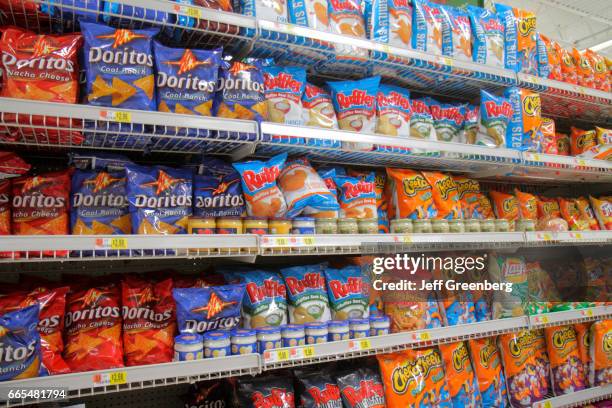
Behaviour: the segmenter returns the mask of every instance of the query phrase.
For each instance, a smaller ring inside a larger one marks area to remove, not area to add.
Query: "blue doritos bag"
[[[140,234],[182,234],[186,233],[189,218],[192,213],[192,172],[184,169],[176,169],[163,166],[143,166],[131,164],[126,166],[127,184],[127,193],[133,233]]]
[[[193,188],[194,198],[194,216],[207,218],[214,217],[242,216],[245,211],[245,204],[243,196],[240,175],[232,166],[218,159],[207,159],[207,167],[203,168],[202,174],[195,174]]]
[[[39,306],[37,304],[21,309],[6,313],[0,316],[0,381],[5,381],[35,377],[39,375],[40,364],[41,360],[40,349],[40,336],[37,327],[39,320]]]
[[[169,16],[166,12],[152,8],[145,8],[128,5],[107,0],[103,0],[103,9],[104,13],[102,18],[105,23],[109,24],[112,22],[126,22],[132,19],[138,19],[153,22],[166,22]]]
[[[244,283],[246,286],[246,293],[243,299],[242,306],[242,314],[245,328],[256,328],[270,326],[278,326],[287,324],[287,301],[286,288],[283,280],[278,274],[260,270],[253,270],[246,272],[226,272],[224,275],[229,283]]]
[[[284,280],[286,287],[289,312],[289,321],[293,324],[303,324],[309,322],[326,322],[330,320],[331,316],[325,282],[325,277],[320,263],[314,265],[290,267],[281,269],[281,274]]]
[[[240,326],[242,301],[245,293],[245,284],[233,284],[229,285],[200,288],[191,288],[173,289],[173,296],[176,303],[176,313],[179,333],[203,333],[215,330],[229,330]]]
[[[467,6],[468,13],[472,29],[472,40],[473,38],[472,57],[474,62],[502,68],[505,66],[505,39],[504,34],[505,32],[504,23],[498,15],[487,9],[474,6]]]
[[[64,20],[74,20],[95,22],[98,20],[98,16],[100,9],[104,2],[99,0],[47,0],[49,4],[42,3],[40,6],[41,12],[47,14],[52,17],[59,18],[61,17]],[[57,3],[57,7],[53,5]]]
[[[133,162],[125,156],[120,154],[100,152],[98,153],[74,152],[69,152],[69,164],[81,170],[95,170],[118,171],[124,170],[126,165]]]
[[[151,28],[138,30],[118,29],[95,23],[82,22],[81,27],[84,38],[85,67],[87,80],[86,89],[86,103],[91,105],[130,109],[151,110],[156,110],[154,90],[155,86],[151,40],[158,32],[158,28]]]
[[[72,176],[71,201],[71,233],[75,235],[92,235],[131,234],[131,223],[126,192],[126,181],[125,172],[115,172],[84,170],[76,170]]]
[[[217,89],[213,107],[214,116],[235,119],[255,120],[259,122],[264,121],[268,119],[267,105],[265,97],[264,77],[262,67],[262,61],[257,59],[246,59],[243,61],[221,61]]]
[[[205,50],[172,48],[164,46],[157,41],[153,41],[153,49],[154,53],[157,79],[156,83],[157,107],[160,112],[172,112],[182,114],[192,114],[206,116],[212,116],[212,107],[214,95],[216,88],[222,49],[221,48],[210,51]]]
[[[369,318],[369,283],[359,266],[348,266],[341,269],[326,268],[324,273],[326,281],[327,289],[333,320],[346,320],[356,318]]]

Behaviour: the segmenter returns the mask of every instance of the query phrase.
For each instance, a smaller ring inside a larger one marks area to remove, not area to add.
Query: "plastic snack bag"
[[[340,214],[340,218],[357,218],[366,219],[377,218],[377,205],[376,200],[375,177],[374,173],[372,173],[364,179],[346,176],[335,176],[334,181],[338,188],[339,192]]]
[[[241,179],[239,174],[233,166],[219,159],[206,157],[202,161],[202,174],[195,174],[193,177],[193,213],[195,217],[211,218],[212,217],[241,217],[245,212],[245,203],[241,185]]]
[[[445,24],[443,27],[443,32],[449,34],[452,39],[448,42],[451,48],[450,53],[445,54],[451,56],[456,59],[471,62],[472,60],[472,32],[469,15],[467,12],[460,8],[449,6],[443,6],[442,11],[445,18]]]
[[[504,95],[511,102],[513,114],[508,126],[506,134],[506,147],[523,151],[538,152],[542,151],[541,142],[541,103],[539,94],[520,88],[513,87],[505,90]]]
[[[331,316],[329,302],[327,294],[325,277],[323,272],[322,265],[316,264],[317,265],[291,267],[281,269],[281,274],[285,282],[287,290],[287,296],[289,312],[289,320],[291,324],[303,324],[309,322],[326,322],[330,320]]]
[[[443,55],[443,31],[444,19],[441,7],[426,0],[413,0],[412,41],[412,48],[419,51],[434,55]]]
[[[549,118],[541,117],[541,130],[542,138],[541,143],[542,149],[542,153],[549,154],[559,154],[558,149],[555,128],[555,123],[553,119]]]
[[[306,83],[305,90],[302,99],[304,118],[305,125],[333,129],[338,129],[338,124],[332,101],[331,96],[322,89],[316,86]],[[316,145],[323,142],[317,139],[307,139],[307,143],[312,143]]]
[[[479,123],[480,107],[476,105],[467,104],[465,107],[465,114],[462,131],[463,135],[459,137],[459,141],[465,143],[471,144],[475,144],[476,142],[477,135]]]
[[[589,195],[589,199],[600,228],[602,230],[612,230],[612,197],[604,197],[596,198]]]
[[[287,156],[286,152],[273,157],[266,162],[256,161],[250,161],[242,163],[234,163],[233,166],[240,173],[242,180],[242,188],[247,204],[247,213],[253,217],[264,217],[268,218],[283,217],[287,211],[287,206],[284,196],[277,184],[277,181],[284,166]]]
[[[467,8],[470,19],[472,30],[473,46],[472,55],[474,62],[504,68],[504,26],[502,21],[497,14],[487,9],[469,5]]]
[[[596,134],[596,130],[590,130],[588,131],[571,126],[571,131],[570,138],[571,142],[570,149],[572,156],[577,156],[589,150],[597,145]]]
[[[595,128],[596,134],[596,138],[597,144],[612,144],[612,130],[596,126]]]
[[[346,35],[359,38],[366,39],[366,27],[363,13],[360,2],[353,0],[343,1],[341,2],[328,0],[329,31],[335,34]],[[345,45],[335,45],[336,52],[341,55],[341,58],[357,59],[364,58],[368,56],[367,52],[357,48]]]
[[[512,119],[513,115],[513,107],[509,99],[495,96],[481,89],[480,116],[478,132],[476,136],[476,144],[493,147],[503,147],[506,143],[506,136],[509,123]]]
[[[493,202],[493,207],[495,214],[498,219],[507,219],[511,225],[509,229],[514,230],[514,222],[518,219],[519,215],[518,202],[516,197],[511,194],[495,191],[490,191],[489,194]]]
[[[586,373],[581,360],[575,329],[571,324],[567,326],[549,327],[544,329],[546,340],[547,350],[551,365],[551,376],[554,395],[558,396],[579,391],[586,388]]]
[[[548,217],[553,218],[560,218],[561,214],[558,201],[553,198],[548,198],[540,196],[537,201],[538,211],[538,218],[544,218]]]
[[[412,113],[410,102],[410,94],[408,90],[394,86],[382,84],[378,89],[377,98],[377,117],[376,132],[382,134],[391,136],[410,137],[410,124]]]
[[[592,322],[583,323],[575,324],[574,327],[576,334],[576,338],[578,346],[578,350],[585,374],[585,382],[587,388],[591,386],[589,377],[591,369],[590,349],[591,339],[591,328]]]
[[[431,114],[430,108],[427,102],[427,99],[412,99],[411,101],[412,117],[410,123],[410,136],[414,138],[429,140],[436,140],[436,136],[433,118]]]
[[[241,13],[248,16],[256,17],[258,19],[282,23],[286,23],[288,21],[286,0],[239,0]]]
[[[494,337],[490,337],[472,340],[469,340],[469,345],[470,355],[482,400],[482,407],[489,407],[504,408],[508,406],[507,397],[506,383],[501,363],[501,357]]]
[[[585,51],[579,51],[575,48],[572,48],[572,55],[576,64],[576,68],[578,80],[578,84],[585,87],[594,88],[595,73],[593,68],[588,57],[587,56]]]
[[[512,283],[512,288],[510,292],[502,291],[496,291],[493,296],[493,319],[515,317],[524,315],[529,299],[529,290],[528,277],[526,263],[523,257],[513,257],[497,255],[491,255],[489,262],[489,275],[492,282],[505,283]]]
[[[457,187],[457,190],[463,213],[463,218],[468,219],[483,219],[494,218],[491,205],[488,199],[480,190],[479,182],[476,180],[461,176],[452,176],[453,179]]]
[[[477,408],[482,406],[482,401],[475,374],[474,373],[468,349],[465,342],[458,342],[441,345],[439,347],[444,362],[446,382],[448,386],[453,407]]]
[[[522,192],[515,188],[515,194],[518,205],[519,211],[518,210],[519,219],[533,220],[537,220],[537,199],[534,195],[527,193]]]
[[[329,370],[325,369],[316,371],[308,370],[295,370],[294,373],[296,381],[296,393],[299,397],[299,406],[305,408],[343,408],[339,387]]]
[[[577,63],[570,52],[563,48],[559,47],[559,51],[560,55],[562,80],[565,82],[573,84],[578,84],[578,76],[577,72],[576,63]]]
[[[517,62],[516,71],[532,75],[538,75],[536,39],[537,34],[536,27],[536,17],[535,13],[528,11],[515,8],[513,10],[515,18],[517,41]]]
[[[387,185],[385,194],[388,196],[388,207],[389,219],[432,219],[437,217],[438,211],[434,203],[432,189],[426,178],[419,172],[406,169],[395,169],[387,168]]]
[[[41,359],[40,350],[40,337],[37,329],[39,309],[38,305],[33,305],[2,314],[0,314],[0,327],[2,327],[0,334],[0,339],[5,354],[10,352],[7,350],[13,350],[14,357],[2,359],[0,381],[18,380],[28,378],[37,377],[39,374]]]
[[[538,47],[538,57],[540,60],[540,64],[539,74],[541,77],[548,78],[560,81],[562,80],[561,62],[560,47],[556,41],[550,39],[545,35],[541,33],[538,33],[538,41],[540,45]]]
[[[259,408],[263,407],[286,408],[295,408],[295,398],[292,378],[285,376],[262,376],[258,377],[243,377],[238,379],[235,393],[238,399],[239,406],[242,408]]]
[[[608,71],[608,67],[606,65],[605,57],[589,49],[588,48],[585,52],[588,59],[594,71],[594,88],[607,92],[610,92],[610,83]]]
[[[345,320],[369,317],[369,281],[362,272],[361,268],[357,266],[348,266],[341,269],[326,268],[324,272],[327,286],[327,292],[329,299],[333,320]]]
[[[465,105],[460,105],[440,103],[430,98],[430,110],[434,123],[437,140],[448,142],[463,142],[458,138],[460,138],[465,116]]]
[[[304,125],[303,120],[302,105],[301,101],[306,82],[306,73],[303,68],[293,67],[265,66],[263,69],[266,100],[268,105],[267,109],[270,121],[277,123],[300,126]]]
[[[556,135],[558,155],[570,156],[570,139],[569,135],[557,132],[556,131],[555,137]]]
[[[594,387],[612,383],[612,352],[609,346],[609,342],[612,335],[612,320],[603,320],[592,324],[591,329],[591,336],[590,357],[591,363],[589,375],[589,383]]]
[[[421,173],[425,178],[431,187],[433,200],[437,211],[437,218],[442,219],[458,219],[463,218],[463,213],[457,187],[452,177],[448,174],[437,172],[429,172],[423,171]]]
[[[580,218],[587,220],[589,225],[590,230],[600,230],[600,226],[593,210],[591,207],[589,199],[584,197],[580,197],[575,200],[577,208],[580,214]]]
[[[580,213],[577,206],[576,201],[571,199],[560,198],[558,199],[560,210],[561,215],[565,221],[567,221],[570,230],[576,230],[581,231],[590,230],[589,220],[581,217]]]
[[[379,11],[374,7],[371,13],[377,15],[373,19],[372,25],[374,28],[367,30],[373,34],[372,39],[397,47],[407,49],[412,47],[412,20],[413,10],[411,2],[399,0],[388,0],[386,10]],[[375,1],[373,5],[378,5]]]
[[[292,0],[288,0],[288,15],[290,23],[309,28],[321,31],[328,31],[329,26],[328,5],[328,0],[310,0],[304,1]]]
[[[340,390],[341,398],[345,408],[386,408],[385,393],[381,377],[376,368],[364,367],[339,373],[336,377],[336,381]]]

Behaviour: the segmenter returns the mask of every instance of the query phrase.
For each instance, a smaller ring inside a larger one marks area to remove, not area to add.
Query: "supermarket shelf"
[[[581,181],[588,182],[608,182],[612,181],[612,162],[602,160],[590,159],[586,159],[575,157],[524,152],[521,155],[521,165],[515,167],[515,171],[514,175],[518,177],[544,181],[566,181],[577,182]]]
[[[300,347],[277,349],[263,355],[263,366],[264,370],[334,361],[392,352],[418,347],[422,347],[490,336],[517,331],[528,327],[527,316],[440,328],[423,330],[370,337],[363,339],[348,340],[316,344],[308,347]],[[282,357],[285,351],[288,358]]]
[[[185,383],[259,373],[261,365],[261,358],[259,354],[250,354],[220,358],[131,367],[35,378],[21,380],[7,381],[0,383],[0,407],[20,406],[39,402],[35,400],[15,400],[7,401],[5,391],[12,389],[67,389],[69,398],[83,397],[123,391],[127,391],[180,384]]]
[[[528,246],[550,246],[585,245],[595,244],[593,245],[612,244],[612,231],[579,231],[557,232],[547,232],[541,231],[539,232],[525,232],[525,239]]]
[[[533,328],[539,328],[570,324],[606,319],[612,318],[612,306],[608,305],[582,309],[554,312],[535,315],[529,317],[530,325]]]
[[[561,396],[549,398],[538,402],[533,405],[533,408],[568,408],[584,406],[588,404],[608,399],[612,397],[612,384],[607,384],[609,385],[595,387]]]

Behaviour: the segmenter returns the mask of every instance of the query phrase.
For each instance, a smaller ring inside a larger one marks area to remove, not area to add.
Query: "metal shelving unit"
[[[556,326],[564,324],[573,324],[597,320],[607,319],[612,317],[612,306],[600,306],[592,308],[572,310],[533,315],[529,317],[531,328],[540,328]]]
[[[552,397],[538,402],[533,405],[533,408],[567,408],[578,407],[612,398],[612,384],[607,384],[609,385],[595,387],[556,397]]]

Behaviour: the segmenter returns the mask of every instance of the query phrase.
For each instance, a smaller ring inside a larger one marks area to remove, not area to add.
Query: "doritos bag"
[[[304,408],[343,408],[343,406],[340,394],[340,390],[336,382],[327,370],[309,372],[296,371],[295,374],[297,388],[296,391],[299,396],[299,407]]]
[[[411,102],[412,115],[410,123],[410,137],[428,140],[436,140],[436,133],[433,119],[427,99],[412,99]]]
[[[488,407],[505,408],[507,405],[507,398],[506,383],[502,367],[500,354],[494,337],[490,337],[472,340],[469,340],[469,348],[474,370],[482,400],[483,407]]]
[[[582,217],[579,211],[575,200],[571,199],[560,198],[558,199],[560,211],[562,218],[566,220],[571,230],[580,230],[578,231],[590,230],[589,220]]]
[[[28,292],[19,292],[0,297],[0,315],[16,311],[34,305],[39,307],[39,316],[37,320],[37,329],[40,336],[40,347],[42,363],[40,367],[40,375],[52,375],[69,373],[70,369],[62,357],[64,346],[62,335],[64,327],[64,317],[66,306],[66,295],[69,287],[62,287],[51,289],[40,287]]]
[[[587,151],[593,147],[597,145],[596,134],[596,130],[588,130],[588,131],[571,126],[571,130],[570,141],[571,142],[570,147],[571,155],[576,156],[581,154]]]
[[[12,231],[11,216],[11,180],[0,180],[0,235],[11,235]],[[7,256],[12,256],[12,252],[0,252],[0,257]]]
[[[243,215],[245,211],[245,204],[242,189],[240,176],[236,170],[229,164],[219,159],[206,157],[203,161],[202,172],[194,175],[193,180],[193,192],[194,196],[193,211],[195,217],[211,218],[218,217],[238,217]]]
[[[322,265],[299,266],[280,269],[287,289],[287,297],[289,308],[289,320],[291,324],[303,324],[309,322],[328,322],[331,318],[330,308],[326,288],[325,277],[322,270]]]
[[[444,362],[446,382],[448,386],[453,407],[477,408],[482,406],[482,401],[476,378],[471,363],[468,349],[465,342],[458,342],[438,346]]]
[[[425,178],[431,187],[433,200],[437,211],[437,218],[442,219],[456,219],[463,218],[463,215],[457,187],[452,177],[448,174],[437,172],[422,171],[421,173]]]
[[[214,116],[226,118],[262,121],[268,120],[267,104],[265,98],[264,78],[262,70],[262,64],[261,60],[255,59],[246,59],[243,61],[222,61],[220,66],[219,81],[213,107]]]
[[[72,372],[80,372],[123,367],[123,351],[121,335],[122,319],[120,305],[120,288],[113,283],[98,285],[88,288],[75,290],[68,295],[65,319],[65,341],[64,358]]]
[[[0,179],[14,177],[25,174],[31,169],[31,165],[27,163],[20,157],[16,154],[12,152],[0,151]]]
[[[125,172],[114,172],[82,170],[77,170],[73,173],[71,195],[72,200],[71,213],[71,232],[75,235],[92,235],[130,234],[132,231],[127,198]]]
[[[184,49],[166,47],[156,41],[152,41],[156,67],[156,82],[157,110],[164,112],[172,112],[180,114],[187,114],[207,116],[212,116],[212,106],[217,84],[217,80],[221,58],[221,49],[210,50]]]
[[[517,199],[514,195],[496,191],[490,191],[489,194],[493,202],[493,206],[495,214],[498,219],[506,219],[510,222],[512,230],[512,224],[518,219],[519,215],[518,203]]]
[[[336,211],[340,208],[336,198],[329,190],[327,186],[316,171],[312,167],[306,157],[291,159],[283,168],[279,177],[278,182],[288,208],[286,216],[290,217],[294,217],[298,215],[307,207],[318,211]]]
[[[151,43],[153,38],[160,30],[156,28],[147,28],[138,30],[122,29],[117,29],[103,25],[87,22],[82,22],[81,27],[85,40],[83,52],[85,56],[85,67],[87,79],[86,86],[87,103],[92,105],[145,110],[156,110],[153,55]]]
[[[547,350],[551,366],[551,377],[554,395],[558,396],[579,391],[586,388],[586,373],[581,359],[577,341],[576,333],[572,325],[565,326],[550,327],[544,328]]]
[[[578,75],[577,73],[576,62],[571,53],[567,50],[563,48],[559,47],[560,60],[561,64],[561,68],[562,80],[567,83],[576,84],[578,83]]]
[[[513,87],[505,90],[504,95],[509,100],[513,110],[513,114],[506,132],[506,147],[524,151],[537,152],[541,152],[541,103],[539,94],[520,88]]]
[[[572,55],[576,64],[576,68],[578,79],[578,84],[585,87],[594,88],[594,71],[589,59],[584,51],[579,51],[575,48],[572,48]]]
[[[265,93],[269,118],[271,122],[300,126],[304,125],[301,100],[303,95],[306,83],[306,72],[304,68],[296,67],[282,67],[273,65],[273,66],[263,66]]]
[[[464,219],[483,219],[494,218],[490,202],[484,194],[480,192],[480,186],[478,181],[476,180],[461,176],[452,176],[453,179],[457,188],[457,192],[461,205]]]
[[[268,218],[283,217],[287,211],[287,205],[283,194],[277,185],[277,181],[284,166],[287,156],[286,152],[273,157],[266,162],[256,161],[249,161],[241,163],[233,163],[234,168],[240,173],[242,184],[242,190],[246,200],[248,215],[254,217],[263,217]]]
[[[173,282],[171,278],[157,282],[131,275],[121,281],[122,291],[123,342],[126,366],[131,366],[164,363],[172,361],[174,353],[174,338],[176,330],[175,305],[172,295]]]
[[[604,320],[593,323],[591,327],[591,339],[590,356],[591,364],[589,376],[589,381],[592,387],[603,386],[612,382],[612,351],[610,347],[610,340],[612,337],[612,320]]]
[[[580,218],[587,220],[589,224],[589,228],[592,230],[601,230],[597,219],[591,207],[590,203],[588,199],[584,197],[580,197],[575,200],[577,208],[580,214]]]
[[[359,266],[349,266],[339,269],[325,268],[325,278],[327,286],[327,292],[329,299],[333,320],[345,320],[369,317],[369,283]]]
[[[241,307],[245,290],[245,284],[232,284],[220,286],[201,288],[193,288],[173,289],[173,296],[176,303],[176,310],[179,333],[202,333],[214,330],[230,330],[240,325],[241,317]]]
[[[39,371],[41,359],[40,352],[40,337],[37,328],[39,317],[39,309],[38,305],[33,305],[10,312],[4,313],[0,313],[0,344],[3,346],[0,355],[0,381],[18,380],[22,379],[35,377],[39,375]]]
[[[509,99],[495,96],[481,89],[480,115],[478,132],[476,136],[476,144],[493,147],[502,147],[506,145],[506,137],[508,130],[509,124],[513,117],[514,108]]]
[[[472,57],[475,62],[492,66],[504,68],[504,26],[502,21],[498,15],[487,9],[469,5],[467,8],[471,24],[473,42]]]
[[[412,41],[412,48],[418,51],[426,52],[433,55],[444,55],[444,46],[451,46],[443,37],[443,29],[444,21],[442,10],[438,5],[425,0],[416,0],[413,2]]]
[[[219,380],[211,380],[199,382],[192,384],[189,388],[188,394],[185,397],[185,408],[207,407],[211,407],[227,408],[231,407],[233,391],[233,387],[229,380],[225,379]]]
[[[192,173],[187,170],[170,168],[163,166],[154,166],[150,167],[131,164],[126,166],[127,186],[127,192],[133,232],[139,234],[186,234],[188,219],[192,213]]]
[[[340,390],[343,404],[345,408],[384,408],[387,406],[385,400],[385,393],[381,377],[377,371],[369,367],[363,367],[348,372],[340,373],[336,376],[336,381]]]
[[[432,195],[432,188],[422,174],[412,170],[387,168],[387,173],[388,177],[386,190],[386,194],[388,198],[389,215],[389,219],[435,219],[438,213]]]
[[[377,218],[377,209],[375,185],[375,177],[374,173],[370,173],[365,179],[346,176],[335,176],[334,181],[338,188],[339,192],[340,214],[340,218],[351,218],[366,219]]]
[[[590,347],[591,343],[591,322],[583,323],[575,324],[574,327],[576,334],[576,338],[578,346],[578,350],[585,374],[586,387],[591,387],[590,381],[589,374],[591,370]]]
[[[260,408],[264,407],[271,408],[295,408],[295,399],[292,378],[288,376],[278,377],[266,376],[251,378],[243,377],[237,380],[236,396],[238,396],[239,406],[243,408]]]
[[[542,144],[542,153],[549,154],[559,154],[558,150],[556,134],[555,129],[555,123],[553,119],[549,118],[542,117],[541,131],[542,137],[541,146]]]
[[[589,49],[588,48],[585,52],[590,64],[594,71],[594,88],[607,92],[610,92],[610,80],[606,64],[605,57]]]
[[[598,222],[601,230],[612,230],[612,198],[608,197],[604,197],[596,198],[589,195],[589,198],[593,211]]]
[[[452,407],[449,391],[444,374],[444,362],[437,348],[425,348],[416,350],[407,350],[391,354],[377,355],[385,391],[385,399],[390,407],[419,407],[423,406],[442,407]]]
[[[390,136],[410,137],[410,122],[412,114],[410,103],[410,94],[408,90],[394,86],[382,84],[378,89],[377,98],[377,117],[376,132],[382,134]]]
[[[537,220],[537,199],[534,195],[527,193],[522,192],[515,188],[514,193],[515,191],[516,200],[518,204],[518,213],[519,219],[533,220]]]
[[[465,105],[461,105],[440,103],[429,97],[430,109],[434,123],[437,140],[448,142],[461,142],[460,138],[465,115]]]
[[[79,71],[77,61],[77,52],[81,45],[83,37],[79,34],[57,35],[40,35],[15,27],[4,28],[0,44],[0,49],[2,53],[3,85],[1,96],[52,102],[58,102],[74,104],[78,102],[78,79]]]

